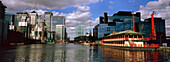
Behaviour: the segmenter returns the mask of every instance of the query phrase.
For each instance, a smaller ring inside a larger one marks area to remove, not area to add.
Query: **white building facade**
[[[64,25],[56,25],[55,38],[57,42],[65,42],[66,29],[66,26]]]

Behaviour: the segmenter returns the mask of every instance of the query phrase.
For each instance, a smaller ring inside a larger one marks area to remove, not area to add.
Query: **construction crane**
[[[156,34],[154,26],[154,14],[156,14],[154,10],[153,13],[151,15],[152,21],[151,19],[152,31],[151,38],[152,40],[156,40]]]
[[[133,18],[132,17],[133,23],[133,30],[135,33],[135,23],[134,14],[132,14]]]
[[[143,28],[144,24],[142,24],[142,25],[139,32],[141,32]]]

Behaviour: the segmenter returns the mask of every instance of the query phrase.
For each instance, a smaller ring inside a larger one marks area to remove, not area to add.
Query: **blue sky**
[[[85,32],[89,32],[89,28],[90,29],[92,29],[97,23],[98,25],[99,16],[103,16],[103,13],[107,11],[108,15],[113,15],[113,14],[118,12],[119,11],[130,11],[137,12],[135,11],[141,12],[141,18],[142,20],[147,18],[149,17],[153,10],[157,12],[156,17],[161,17],[167,21],[166,26],[167,30],[167,34],[170,35],[170,22],[167,22],[170,21],[170,0],[1,0],[4,5],[6,5],[8,7],[6,11],[8,13],[15,13],[19,11],[25,11],[30,12],[34,10],[41,13],[39,14],[42,14],[47,11],[49,12],[53,12],[54,16],[65,16],[66,20],[67,31],[69,34],[69,36],[73,38],[75,34],[75,27],[76,23],[84,23],[85,27]],[[90,23],[93,26],[90,28]],[[21,3],[18,3],[19,2]],[[28,9],[25,9],[26,8]]]
[[[108,12],[108,15],[111,15],[119,11],[137,11],[141,8],[138,6],[142,5],[146,5],[149,1],[150,0],[104,0],[103,2],[95,3],[97,4],[92,4],[88,5],[91,9],[90,13],[91,12],[92,13],[92,17],[95,18],[100,16],[104,16],[103,15],[104,12]]]

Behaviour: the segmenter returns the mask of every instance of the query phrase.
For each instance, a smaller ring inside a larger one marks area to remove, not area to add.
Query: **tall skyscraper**
[[[56,25],[65,25],[65,17],[63,16],[53,16],[52,27],[52,31],[55,31],[56,29]]]
[[[53,14],[52,12],[45,12],[44,19],[45,19],[45,23],[47,28],[47,31],[51,31],[52,26],[51,28],[52,24]]]
[[[47,39],[50,40],[52,39],[53,32],[52,34],[51,30],[52,32],[51,28],[52,30],[52,25],[53,13],[51,12],[45,12],[44,19],[45,19],[45,23],[47,31]]]
[[[83,35],[84,35],[84,24],[80,23],[79,23],[77,24],[76,25],[76,37]]]
[[[25,38],[26,37],[29,37],[31,32],[30,22],[30,18],[28,13],[26,12],[17,12],[17,20],[18,22],[17,31],[24,33]]]
[[[37,23],[38,18],[38,14],[34,11],[33,11],[29,14],[30,18],[30,21],[31,33],[30,37],[33,39],[37,39],[36,36],[38,36],[34,33],[38,31],[36,30],[35,30]]]
[[[52,31],[55,31],[55,38],[57,42],[65,42],[66,38],[66,30],[65,21],[65,17],[63,16],[54,16],[53,18],[52,27]]]
[[[8,22],[4,20],[5,16],[5,8],[7,8],[5,5],[4,6],[0,0],[0,45],[5,44],[7,44],[7,40],[8,28]]]
[[[38,20],[38,24],[36,24],[35,30],[36,28],[35,32],[37,32],[37,34],[35,34],[36,40],[41,40],[43,42],[46,37],[45,36],[45,26],[44,28],[45,24],[44,19],[40,17],[38,17],[37,22]]]
[[[5,17],[5,8],[8,8],[4,5],[3,4],[1,0],[0,2],[0,8],[1,8],[0,12],[1,16],[0,14],[0,19],[4,19]]]

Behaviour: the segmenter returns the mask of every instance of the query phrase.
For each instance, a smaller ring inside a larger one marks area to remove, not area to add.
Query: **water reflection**
[[[66,62],[89,62],[89,46],[84,46],[80,45],[82,46],[73,44],[67,44],[66,49]]]
[[[8,48],[10,49],[2,50],[0,52],[0,62],[118,62],[116,61],[125,62],[170,62],[170,53],[155,51],[131,51],[115,49],[107,47],[97,46],[85,46],[77,44],[33,44],[31,45],[15,46]]]
[[[162,53],[164,52],[156,51],[132,51],[122,50],[116,49],[105,47],[101,47],[102,54],[104,59],[103,61],[106,62],[120,61],[123,62],[169,62],[170,60],[170,54],[166,52]],[[167,54],[167,56],[163,55],[166,54]],[[163,56],[165,57],[162,57]]]
[[[34,44],[32,45],[16,46],[13,47],[7,50],[4,50],[0,52],[0,62],[89,62],[89,46],[85,46],[72,44]]]

